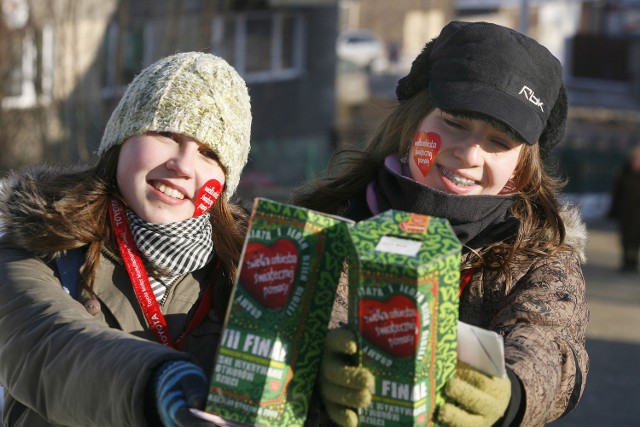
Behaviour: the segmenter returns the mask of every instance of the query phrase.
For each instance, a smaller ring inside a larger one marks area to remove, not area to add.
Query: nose
[[[177,145],[179,148],[171,157],[167,162],[166,165],[168,169],[174,172],[179,176],[188,178],[193,177],[195,168],[194,167],[194,160],[197,153],[197,145],[195,147],[188,143],[181,143]]]
[[[463,163],[465,167],[470,167],[479,165],[481,162],[483,150],[481,145],[478,141],[472,140],[466,140],[457,146],[454,150],[454,155]]]

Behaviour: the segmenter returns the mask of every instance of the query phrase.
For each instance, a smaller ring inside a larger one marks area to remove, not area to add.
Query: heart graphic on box
[[[383,301],[364,298],[359,301],[359,331],[366,340],[388,354],[397,357],[415,357],[420,331],[420,316],[414,300],[404,295],[395,295]]]
[[[254,299],[264,307],[272,309],[284,307],[288,300],[297,274],[299,255],[298,249],[292,241],[285,239],[280,239],[269,245],[259,242],[249,242],[246,248],[240,275],[240,281],[242,285]]]
[[[271,390],[271,391],[275,392],[279,390],[281,383],[278,381],[273,380],[269,382],[269,387]]]

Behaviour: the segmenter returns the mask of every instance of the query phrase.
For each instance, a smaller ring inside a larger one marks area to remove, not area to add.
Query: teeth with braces
[[[175,189],[173,189],[161,183],[156,183],[155,182],[154,187],[161,192],[171,197],[179,199],[184,199],[185,196],[179,191]]]
[[[476,185],[476,182],[460,176],[455,174],[447,169],[439,166],[439,170],[443,173],[442,174],[453,182],[457,185],[464,186],[469,186]]]

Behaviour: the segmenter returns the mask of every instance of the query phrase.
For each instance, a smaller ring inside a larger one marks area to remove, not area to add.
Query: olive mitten
[[[509,404],[511,396],[511,385],[508,375],[502,378],[489,376],[482,373],[461,362],[457,364],[456,375],[447,382],[444,388],[444,395],[445,403],[438,409],[437,418],[440,423],[450,427],[490,427],[503,416]]]
[[[342,427],[356,427],[358,423],[358,409],[367,407],[371,402],[371,397],[374,386],[374,376],[367,368],[357,365],[357,353],[358,349],[355,334],[347,329],[333,329],[328,332],[325,341],[325,345],[320,368],[319,383],[320,394],[329,418]]]

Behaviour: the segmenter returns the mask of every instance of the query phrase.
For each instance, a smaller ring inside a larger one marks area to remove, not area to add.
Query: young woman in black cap
[[[380,126],[364,151],[348,150],[337,153],[326,176],[301,188],[292,199],[297,205],[361,220],[391,208],[447,218],[463,245],[459,320],[498,332],[504,337],[507,378],[489,378],[463,365],[443,390],[446,403],[437,408],[436,417],[441,424],[452,426],[542,425],[573,410],[583,392],[589,363],[584,340],[589,316],[581,267],[587,234],[576,210],[559,204],[558,195],[562,183],[548,172],[543,161],[563,136],[568,108],[560,63],[550,52],[534,40],[508,28],[486,23],[450,22],[415,60],[409,74],[399,81],[396,92],[400,104]],[[357,409],[371,401],[365,386],[371,382],[370,373],[344,366],[344,370],[322,375],[320,383],[323,400],[332,419],[343,426],[357,423]],[[345,307],[337,304],[333,320],[346,322]],[[346,284],[341,284],[339,301],[346,301]]]

